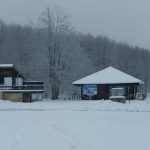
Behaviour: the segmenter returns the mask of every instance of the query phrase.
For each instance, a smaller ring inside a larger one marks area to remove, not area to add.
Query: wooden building
[[[94,100],[99,99],[99,100],[103,99],[107,100],[110,99],[111,95],[112,97],[115,90],[119,92],[117,92],[117,96],[123,96],[127,99],[131,99],[144,98],[144,92],[145,94],[144,87],[144,82],[134,77],[127,74],[112,67],[109,67],[105,69],[88,76],[74,82],[73,81],[73,85],[81,87],[81,99],[85,100],[88,99],[92,99]]]
[[[44,88],[44,83],[41,81],[26,81],[23,75],[15,68],[13,64],[0,64],[0,99],[7,100],[9,100],[19,102],[31,102],[44,99],[43,98]]]

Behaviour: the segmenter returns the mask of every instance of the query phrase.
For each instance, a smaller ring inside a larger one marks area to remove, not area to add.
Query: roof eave
[[[119,83],[115,82],[117,83],[73,83],[71,84],[76,86],[83,85],[88,85],[86,84],[91,85],[105,85],[118,84],[142,84],[140,83],[145,84],[142,82],[117,82]]]

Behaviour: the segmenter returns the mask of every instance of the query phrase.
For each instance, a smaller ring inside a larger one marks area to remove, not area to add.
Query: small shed
[[[140,97],[144,98],[144,96],[143,94],[145,93],[144,88],[144,82],[128,74],[116,69],[112,67],[107,67],[109,68],[106,68],[93,74],[78,80],[72,83],[73,85],[81,87],[81,98],[82,100],[93,99],[93,100],[100,99],[98,100],[104,99],[106,100],[113,96],[113,91],[112,89],[116,88],[120,89],[121,87],[121,93],[118,93],[118,96],[125,96],[127,100],[128,99],[136,99]]]

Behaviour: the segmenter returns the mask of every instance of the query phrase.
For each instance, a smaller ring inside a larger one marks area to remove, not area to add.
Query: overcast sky
[[[150,0],[0,0],[0,16],[4,22],[10,23],[14,23],[27,24],[28,20],[32,20],[36,22],[38,17],[43,10],[48,6],[57,5],[65,9],[67,14],[71,17],[71,25],[77,30],[85,33],[89,32],[95,35],[99,34],[106,35],[112,39],[114,39],[117,41],[126,42],[132,45],[138,45],[138,46],[150,49]]]

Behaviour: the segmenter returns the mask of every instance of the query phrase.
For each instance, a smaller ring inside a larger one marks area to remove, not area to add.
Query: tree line
[[[150,61],[150,51],[146,49],[132,46],[125,43],[120,43],[101,35],[95,36],[91,34],[83,34],[78,32],[71,28],[68,18],[64,11],[57,7],[58,8],[47,9],[43,12],[39,18],[39,25],[28,25],[10,24],[6,24],[4,21],[0,20],[0,63],[13,63],[25,77],[26,79],[31,80],[42,80],[45,82],[46,96],[51,96],[52,99],[59,99],[61,95],[66,95],[79,93],[78,88],[72,86],[72,82],[75,80],[105,68],[105,67],[112,66],[123,71],[132,75],[144,81],[147,89],[149,89],[150,85],[150,71],[149,67]]]

